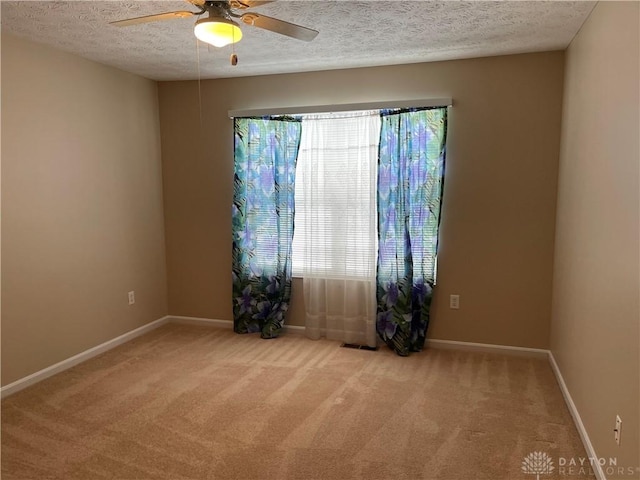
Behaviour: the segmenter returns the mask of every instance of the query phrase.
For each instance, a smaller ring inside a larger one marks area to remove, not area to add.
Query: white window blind
[[[304,115],[303,119],[302,136],[296,171],[295,214],[295,224],[292,259],[294,276],[329,278],[370,278],[375,275],[376,261],[376,191],[377,159],[380,128],[379,111],[332,114]]]

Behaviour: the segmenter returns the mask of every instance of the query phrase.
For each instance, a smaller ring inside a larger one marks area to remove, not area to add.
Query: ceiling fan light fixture
[[[210,16],[210,17],[198,20],[194,28],[195,36],[201,41],[217,47],[223,47],[230,44],[238,42],[242,37],[242,32],[237,23],[227,18]]]

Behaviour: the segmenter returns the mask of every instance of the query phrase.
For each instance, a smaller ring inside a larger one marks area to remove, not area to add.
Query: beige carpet
[[[558,458],[587,457],[547,361],[508,356],[431,349],[402,359],[385,348],[377,352],[345,349],[330,341],[312,341],[294,334],[271,340],[237,335],[228,330],[184,325],[168,325],[5,399],[2,404],[2,479],[394,479],[535,479],[537,475],[521,471],[523,458],[534,450],[548,453],[555,465],[552,475],[540,475],[541,479],[567,478],[572,480],[588,476],[559,471]]]

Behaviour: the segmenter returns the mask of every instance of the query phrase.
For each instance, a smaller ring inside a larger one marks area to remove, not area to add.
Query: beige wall
[[[435,63],[205,81],[201,82],[202,108],[200,112],[198,82],[164,82],[159,85],[163,159],[169,302],[170,314],[222,319],[231,319],[231,226],[230,211],[233,177],[232,122],[227,116],[228,109],[236,109],[449,97],[456,103],[451,111],[445,184],[438,284],[430,332],[431,338],[548,348],[556,191],[564,57],[562,51]],[[302,324],[303,304],[301,282],[295,282],[293,305],[287,323]],[[460,294],[461,310],[448,309],[448,294]]]
[[[639,35],[640,3],[600,2],[567,51],[556,234],[551,347],[598,456],[618,458],[618,465],[640,467],[640,444],[638,439],[640,402],[639,391],[640,372],[639,247],[639,103]],[[623,423],[621,447],[615,445],[613,432],[616,413],[621,416]]]
[[[163,227],[159,119],[156,83],[49,48],[2,34],[2,385],[9,383],[163,316],[167,314],[165,257]],[[132,289],[136,292],[136,305],[128,306],[126,293]]]

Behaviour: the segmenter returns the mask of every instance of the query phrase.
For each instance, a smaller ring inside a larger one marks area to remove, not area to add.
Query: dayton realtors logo
[[[638,478],[637,474],[640,473],[640,467],[635,468],[631,467],[618,466],[618,461],[616,457],[605,458],[587,457],[577,457],[569,458],[559,457],[558,462],[559,467],[557,472],[561,475],[587,475],[594,476],[596,470],[600,470],[605,477],[609,477],[615,475],[622,477],[628,476]]]
[[[640,467],[626,467],[618,466],[616,457],[608,458],[574,457],[568,458],[562,457],[558,457],[558,467],[555,475],[564,476],[595,476],[595,470],[599,470],[607,477],[615,475],[622,477],[630,476],[637,479],[640,472]],[[536,480],[540,480],[540,475],[551,475],[556,469],[552,457],[545,452],[532,452],[525,457],[522,463],[521,469],[524,474],[536,475]]]
[[[553,460],[544,452],[532,452],[523,459],[521,470],[522,468],[523,473],[528,474],[536,475],[536,480],[540,480],[540,475],[547,475],[552,473],[554,469]]]

